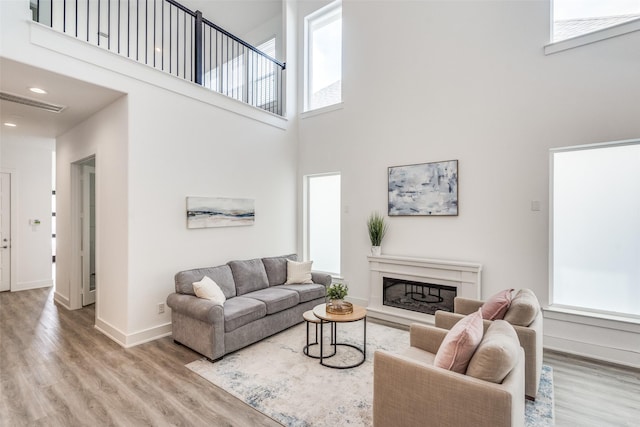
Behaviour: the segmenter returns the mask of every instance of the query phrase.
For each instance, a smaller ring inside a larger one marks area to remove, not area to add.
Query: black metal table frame
[[[327,320],[320,323],[320,333],[321,337],[320,344],[320,364],[323,366],[335,369],[347,369],[354,368],[363,364],[366,359],[366,315],[361,319],[353,320],[348,322],[336,322]],[[354,345],[346,343],[339,343],[338,340],[336,323],[346,323],[355,322],[361,320],[364,322],[364,336],[362,349]],[[350,347],[355,349],[362,354],[362,360],[357,363],[343,366],[331,365],[324,363],[325,358],[333,357],[337,352],[337,347],[339,346]],[[334,347],[334,353],[328,357],[324,357],[323,352],[323,326],[325,322],[331,324],[334,340],[332,344]]]
[[[322,328],[320,333],[321,339],[319,344],[318,339],[318,328],[319,324],[326,323],[334,323],[325,320],[317,319],[320,321],[317,323],[306,321],[306,344],[303,348],[303,353],[307,356],[315,359],[326,358],[332,357],[336,354],[336,350],[335,345],[333,353],[326,356],[320,355],[316,356],[309,353],[309,348],[316,345],[320,345],[320,351],[322,351]],[[309,339],[309,331],[310,323],[314,323],[315,327],[315,342],[310,344]],[[330,343],[332,346],[335,342],[335,332],[336,328],[335,323],[331,329],[331,338]]]

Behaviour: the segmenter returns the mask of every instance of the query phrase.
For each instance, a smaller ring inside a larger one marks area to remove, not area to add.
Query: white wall
[[[335,171],[342,172],[342,272],[350,287],[350,296],[356,301],[366,303],[368,296],[368,240],[365,223],[370,211],[387,211],[387,167],[453,159],[459,160],[459,217],[389,217],[390,228],[383,245],[384,254],[468,261],[483,263],[483,298],[508,287],[534,289],[544,306],[548,304],[548,226],[549,148],[570,145],[635,138],[640,134],[640,87],[637,83],[640,67],[636,46],[640,43],[640,32],[548,56],[543,55],[543,45],[549,42],[549,1],[384,1],[374,2],[344,1],[343,6],[343,109],[299,120],[299,182],[305,174]],[[615,344],[626,354],[622,359],[638,356],[637,336],[628,333]],[[567,344],[571,333],[547,321],[546,334],[557,334]],[[303,11],[300,5],[298,41],[302,40]],[[594,336],[604,338],[607,329],[592,329]],[[541,201],[541,211],[531,211],[531,201]]]
[[[180,270],[221,264],[231,260],[283,254],[295,251],[296,212],[295,165],[296,161],[295,140],[285,131],[187,98],[141,86],[130,97],[130,141],[130,283],[128,299],[132,304],[129,311],[131,319],[129,328],[142,334],[160,321],[169,322],[169,314],[157,315],[157,303],[164,301],[173,288],[173,276]],[[205,196],[255,199],[256,219],[253,226],[203,229],[186,229],[186,196]]]
[[[2,171],[11,171],[16,192],[14,196],[16,217],[11,226],[16,228],[12,232],[16,237],[12,244],[12,257],[16,258],[15,282],[10,290],[14,291],[44,287],[53,285],[52,274],[52,205],[51,201],[52,181],[52,155],[55,145],[55,140],[51,139],[13,136],[11,130],[2,130],[0,159]],[[30,220],[41,220],[41,225],[31,225]]]
[[[128,230],[129,205],[127,200],[128,188],[128,111],[127,98],[123,97],[71,130],[57,138],[57,167],[56,171],[57,185],[57,257],[56,300],[68,306],[79,307],[79,271],[76,266],[80,259],[73,250],[75,242],[79,241],[78,228],[73,229],[74,201],[79,199],[72,178],[73,164],[95,155],[96,161],[96,278],[97,285],[96,325],[120,341],[126,334],[128,323],[127,309],[129,305],[127,298],[129,269]]]

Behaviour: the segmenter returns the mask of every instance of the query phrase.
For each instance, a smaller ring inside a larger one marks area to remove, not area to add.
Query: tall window
[[[555,42],[571,38],[636,19],[640,19],[640,0],[553,0],[553,41]]]
[[[340,205],[341,192],[340,187],[341,178],[340,174],[328,174],[324,175],[312,175],[306,177],[306,258],[314,261],[313,266],[314,270],[326,272],[336,275],[340,275]]]
[[[342,56],[342,10],[340,2],[335,2],[313,13],[305,18],[305,81],[304,100],[305,112],[341,102]]]
[[[640,317],[640,140],[630,142],[607,144],[552,150],[552,231],[551,246],[552,304]]]

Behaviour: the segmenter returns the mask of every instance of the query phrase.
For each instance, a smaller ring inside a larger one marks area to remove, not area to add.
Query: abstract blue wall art
[[[404,166],[388,167],[388,216],[458,216],[458,160],[445,161]]]
[[[200,197],[187,197],[186,201],[187,205],[187,228],[203,228],[253,225],[255,220],[255,201],[251,199]]]

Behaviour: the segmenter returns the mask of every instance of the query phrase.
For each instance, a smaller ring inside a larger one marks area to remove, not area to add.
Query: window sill
[[[320,108],[303,112],[300,115],[300,119],[305,119],[311,117],[342,109],[343,109],[343,102],[339,102],[341,103],[334,104]]]
[[[550,319],[564,321],[586,325],[601,327],[609,329],[620,330],[640,333],[640,317],[618,315],[601,312],[592,312],[564,306],[553,305],[544,309],[544,317]]]
[[[610,27],[568,39],[548,44],[544,48],[545,55],[556,53],[603,40],[638,31],[640,31],[640,19],[636,19],[631,21],[626,22]]]

